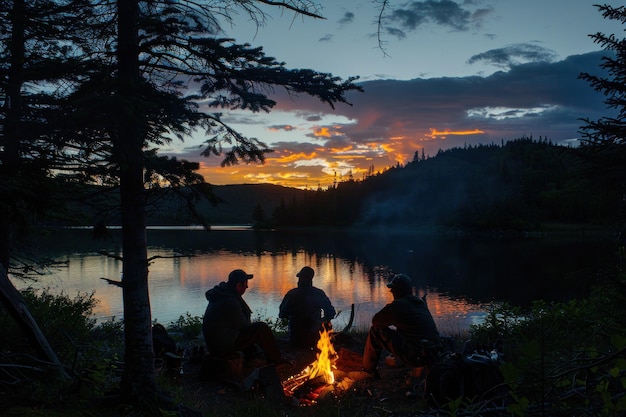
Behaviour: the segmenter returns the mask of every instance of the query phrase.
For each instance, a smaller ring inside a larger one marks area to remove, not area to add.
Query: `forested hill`
[[[395,168],[382,175],[373,177],[361,184],[347,184],[347,188],[361,188],[354,194],[362,196],[355,203],[358,214],[349,221],[353,223],[394,225],[399,224],[444,226],[467,229],[504,229],[527,230],[534,229],[543,223],[607,223],[616,212],[618,191],[602,180],[601,172],[593,167],[582,149],[554,145],[545,140],[519,139],[500,146],[494,145],[452,149],[440,152],[433,158],[416,160],[402,168]]]
[[[227,205],[213,207],[211,213],[230,213],[229,221],[270,226],[342,226],[357,225],[395,227],[435,227],[440,226],[469,229],[501,229],[532,230],[544,223],[607,224],[617,211],[619,191],[612,184],[604,182],[600,171],[591,165],[582,149],[553,145],[549,141],[523,138],[503,144],[450,149],[429,158],[418,158],[403,167],[398,166],[360,181],[345,181],[328,190],[304,191],[265,185],[248,185],[215,187],[214,193],[227,201]],[[210,214],[208,218],[220,219],[222,215]]]
[[[159,191],[150,194],[148,209],[148,224],[180,225],[198,224],[198,217],[211,225],[238,224],[253,224],[260,227],[293,227],[348,226],[476,229],[533,230],[546,223],[608,225],[619,211],[620,193],[618,185],[604,180],[601,167],[591,165],[584,149],[556,146],[545,140],[523,138],[502,144],[450,149],[428,158],[417,158],[405,166],[397,166],[359,181],[349,180],[325,190],[302,190],[266,184],[208,186],[191,202],[180,196],[190,194],[181,189],[179,193]],[[119,216],[113,209],[118,205],[108,195],[106,205],[112,209],[102,210],[105,201],[92,202],[92,207],[100,207],[100,213],[85,213],[86,223],[118,224]],[[198,216],[190,215],[194,209]]]

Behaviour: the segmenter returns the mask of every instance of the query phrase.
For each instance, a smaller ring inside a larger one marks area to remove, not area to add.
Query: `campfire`
[[[311,405],[315,403],[318,398],[326,392],[332,391],[335,381],[335,376],[333,370],[335,367],[335,362],[338,356],[332,344],[331,337],[331,330],[325,327],[320,333],[320,337],[317,343],[317,355],[316,360],[299,373],[288,378],[283,383],[283,389],[285,394],[299,401],[299,405]]]

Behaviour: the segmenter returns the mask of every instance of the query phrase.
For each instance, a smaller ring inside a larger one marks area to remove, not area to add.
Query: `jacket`
[[[415,346],[419,346],[422,340],[426,339],[435,344],[439,344],[440,338],[434,320],[425,302],[420,298],[411,294],[408,294],[390,302],[372,317],[372,326],[380,328],[393,325],[406,339],[410,343]]]
[[[237,292],[235,287],[226,282],[222,282],[206,292],[205,295],[209,303],[203,317],[203,334],[209,351],[212,355],[221,356],[227,353],[234,351],[234,345],[240,333],[241,328],[251,324],[251,317],[252,311],[244,300]]]
[[[304,280],[298,281],[298,287],[290,290],[286,293],[279,307],[279,318],[285,318],[289,320],[289,335],[292,345],[304,347],[310,347],[315,346],[319,337],[319,333],[322,323],[328,322],[335,317],[336,312],[329,299],[322,289],[314,287],[310,281]]]

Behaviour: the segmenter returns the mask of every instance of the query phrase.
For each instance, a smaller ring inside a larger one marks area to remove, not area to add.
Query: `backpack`
[[[492,402],[500,398],[505,394],[504,379],[499,368],[499,360],[497,353],[489,356],[479,353],[464,354],[445,352],[429,371],[426,377],[426,393],[429,400],[434,406],[440,406],[446,402],[460,398],[464,398],[474,401],[483,401]]]
[[[175,354],[177,353],[177,348],[175,340],[170,336],[164,326],[156,322],[152,328],[153,349],[154,351],[155,357],[163,357],[166,353]]]
[[[425,388],[427,397],[434,405],[439,406],[450,400],[463,396],[464,390],[462,356],[456,353],[449,352],[445,352],[433,366],[429,370],[426,376],[426,384]]]
[[[156,367],[165,371],[167,375],[176,378],[180,377],[183,357],[178,355],[176,342],[168,333],[164,326],[158,323],[152,326],[153,351],[155,356],[155,363]]]

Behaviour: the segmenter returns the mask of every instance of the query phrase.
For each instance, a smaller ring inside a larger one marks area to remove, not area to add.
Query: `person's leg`
[[[405,338],[398,332],[387,327],[381,328],[370,327],[365,346],[363,361],[363,369],[370,371],[376,369],[379,360],[383,350],[385,349],[401,360],[407,358]]]
[[[372,326],[369,330],[365,345],[363,360],[363,368],[367,371],[372,371],[376,368],[384,347],[383,340],[386,339],[382,336],[383,328],[376,328]]]
[[[235,343],[235,350],[244,350],[252,345],[257,344],[264,352],[268,362],[275,363],[280,360],[281,356],[279,348],[272,332],[268,325],[262,322],[257,322],[240,329],[240,334]]]

